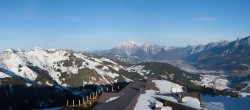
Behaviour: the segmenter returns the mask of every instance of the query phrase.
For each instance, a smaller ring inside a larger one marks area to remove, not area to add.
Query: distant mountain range
[[[201,51],[192,53],[187,57],[184,59],[188,62],[189,62],[198,68],[212,70],[223,70],[227,73],[229,73],[233,75],[238,75],[242,76],[249,75],[250,73],[250,37],[247,37],[243,38],[238,38],[237,40],[229,42],[225,41],[222,42],[210,43],[204,46],[197,46],[193,49],[201,48]]]
[[[137,63],[155,61],[161,61],[174,60],[178,60],[182,58],[183,56],[187,56],[186,48],[181,48],[164,46],[154,45],[147,44],[134,42],[132,41],[128,41],[130,42],[125,42],[118,45],[113,48],[107,50],[94,52],[91,55],[103,56],[109,58],[116,60],[117,60],[130,63]]]
[[[95,56],[101,56],[109,58],[115,60],[117,60],[129,63],[138,63],[151,61],[156,62],[168,62],[172,60],[180,60],[192,65],[198,69],[213,70],[217,71],[218,70],[235,75],[249,75],[250,73],[249,69],[250,65],[250,37],[246,37],[244,38],[239,38],[236,40],[231,42],[222,40],[217,42],[212,42],[205,45],[200,45],[192,46],[190,45],[186,47],[173,47],[154,45],[133,42],[133,41],[122,43],[118,45],[113,48],[106,50],[96,52],[89,54]],[[237,74],[240,72],[242,74]]]

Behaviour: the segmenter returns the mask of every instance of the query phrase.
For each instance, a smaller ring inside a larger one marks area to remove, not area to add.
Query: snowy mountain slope
[[[187,46],[189,49],[190,47],[189,54],[193,54],[198,53],[202,51],[206,51],[213,48],[218,47],[224,46],[228,44],[230,42],[225,40],[219,40],[221,41],[211,42],[205,45],[190,46]]]
[[[53,86],[54,85],[60,85],[72,87],[79,87],[85,84],[90,84],[94,83],[101,84],[107,84],[114,83],[122,81],[129,81],[137,79],[141,79],[148,76],[153,76],[156,78],[172,78],[171,75],[175,74],[179,76],[183,74],[182,76],[187,76],[186,79],[193,78],[193,75],[179,69],[163,63],[151,63],[144,63],[136,65],[123,65],[115,62],[109,59],[101,57],[93,57],[87,56],[77,52],[71,50],[61,49],[48,49],[34,48],[29,50],[19,50],[9,49],[0,53],[0,69],[2,78],[13,76],[20,77],[28,80],[36,84]],[[165,70],[158,71],[154,68],[158,66],[159,70],[162,68],[166,68]],[[172,72],[173,67],[175,71]],[[138,43],[133,45],[139,45]],[[172,71],[170,72],[168,70],[168,69]],[[199,77],[195,77],[196,79]]]
[[[0,66],[1,70],[8,70],[12,72],[7,72],[1,71],[6,74],[0,76],[11,76],[15,75],[32,80],[32,81],[36,81],[41,74],[42,73],[38,71],[44,71],[46,76],[52,79],[47,79],[47,81],[52,80],[59,84],[68,86],[72,86],[69,80],[70,78],[80,74],[84,74],[85,78],[81,79],[81,83],[94,83],[95,81],[99,81],[96,83],[103,84],[112,83],[117,81],[117,79],[113,79],[119,77],[120,75],[116,73],[122,66],[108,59],[104,58],[95,58],[89,57],[69,50],[57,49],[59,50],[51,49],[46,50],[46,49],[35,48],[27,51],[21,50],[11,50],[3,51],[0,55]],[[37,82],[41,83],[43,81],[39,80]],[[114,70],[111,73],[110,69]]]
[[[112,59],[126,62],[133,63],[138,63],[148,61],[162,61],[170,59],[180,59],[180,57],[185,56],[186,52],[185,54],[184,48],[179,48],[164,46],[147,44],[143,43],[139,43],[132,41],[128,41],[130,42],[126,42],[119,44],[116,46],[110,49],[102,51],[100,51],[92,53],[92,55],[94,54],[106,57]]]
[[[238,38],[237,40],[229,42],[225,41],[223,41],[215,43],[210,43],[204,46],[205,47],[197,52],[194,51],[196,50],[192,50],[194,54],[192,54],[186,58],[184,59],[188,62],[200,69],[213,70],[222,70],[232,75],[244,76],[249,75],[250,71],[249,72],[250,64],[250,56],[249,58],[250,50],[250,36],[248,37],[242,38]],[[198,48],[199,46],[195,47]]]

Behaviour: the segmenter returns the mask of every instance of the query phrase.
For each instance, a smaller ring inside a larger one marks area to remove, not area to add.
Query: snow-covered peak
[[[13,52],[13,49],[8,49],[6,50],[4,51],[6,52]]]
[[[221,46],[226,45],[230,42],[226,40],[220,40],[218,41],[212,42],[207,45],[210,45],[212,47],[220,45]]]
[[[234,47],[236,47],[240,45],[249,45],[250,47],[250,36],[248,37],[242,38],[238,38],[235,42]]]
[[[111,52],[113,49],[113,53],[120,53],[118,54],[126,53],[129,57],[132,54],[139,52],[143,52],[148,53],[150,52],[151,54],[155,54],[163,50],[167,50],[166,51],[171,49],[171,48],[166,46],[152,45],[144,43],[140,43],[132,41],[128,41],[130,42],[125,42],[118,45],[112,49],[111,48]]]
[[[14,53],[16,51],[13,49],[6,49],[8,50],[4,50],[3,53]]]
[[[211,42],[205,45],[199,44],[201,45],[193,46],[190,45],[186,47],[188,48],[192,48],[191,49],[190,53],[192,54],[197,53],[202,51],[206,51],[215,47],[225,46],[229,44],[230,42],[226,40],[218,40],[220,41]]]
[[[127,41],[129,42],[124,42],[117,45],[116,47],[119,48],[130,47],[128,48],[134,47],[138,47],[143,45],[143,43],[139,43],[134,41]]]
[[[45,50],[39,47],[34,47],[28,50],[31,51],[42,51]]]

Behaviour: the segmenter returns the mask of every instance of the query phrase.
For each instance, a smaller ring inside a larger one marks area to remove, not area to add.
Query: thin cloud
[[[40,29],[35,29],[32,31],[39,32],[44,32]]]
[[[193,18],[193,20],[200,21],[216,21],[218,19],[214,17],[202,16],[201,17],[197,17]]]

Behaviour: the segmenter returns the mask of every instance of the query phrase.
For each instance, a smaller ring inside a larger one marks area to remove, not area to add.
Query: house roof
[[[135,105],[130,103],[132,102],[136,103],[138,96],[139,98],[140,92],[142,92],[144,87],[146,87],[146,82],[142,81],[136,81],[132,83],[131,83],[118,93],[104,93],[98,101],[100,103],[92,109],[97,110],[117,110],[129,108],[133,108],[134,106]],[[120,97],[112,101],[105,103],[107,99],[115,96],[120,96]]]

